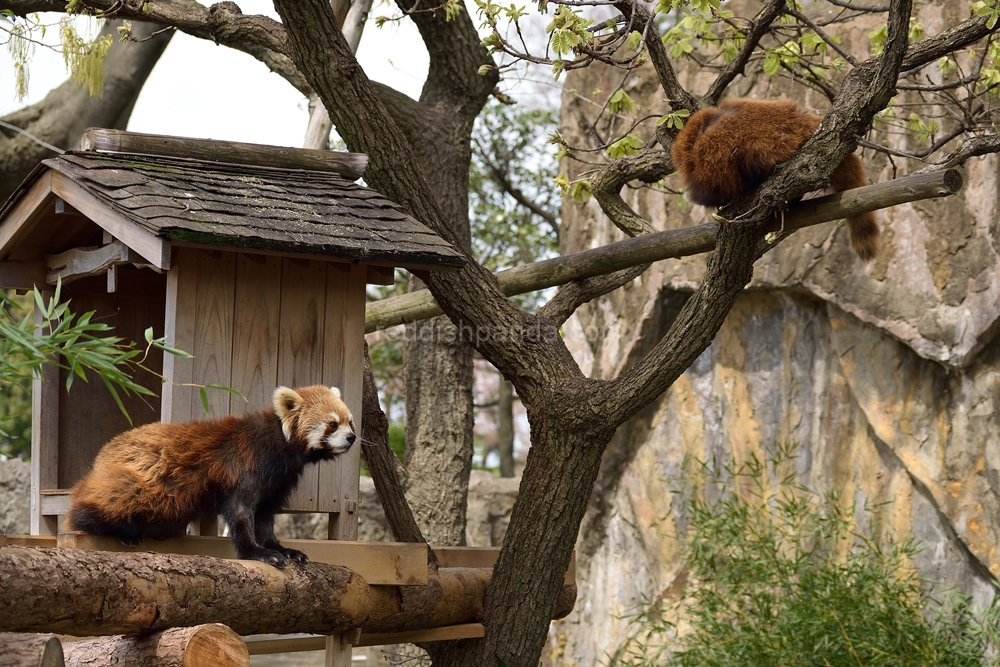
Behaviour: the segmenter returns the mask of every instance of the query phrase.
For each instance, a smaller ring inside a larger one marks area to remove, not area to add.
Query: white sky
[[[248,54],[177,32],[149,77],[138,100],[127,129],[140,132],[301,147],[308,119],[307,102],[291,85]],[[374,16],[391,14],[396,5],[380,2],[374,7],[360,43],[358,59],[369,77],[417,99],[427,72],[428,57],[415,25],[409,20],[386,22],[382,28],[375,28]],[[22,102],[15,101],[11,60],[6,50],[0,50],[0,116],[42,99],[48,91],[68,78],[61,55],[45,48],[36,48],[30,66],[29,96]],[[559,86],[543,70],[533,82],[519,82],[509,76],[504,86],[520,103],[557,109]],[[240,6],[245,14],[264,14],[278,19],[271,0],[240,0]],[[548,18],[538,17],[524,28],[533,33],[543,34],[536,25]],[[47,32],[47,41],[57,41],[59,31],[52,29]],[[51,14],[44,17],[53,23],[60,16]],[[78,31],[85,31],[84,19],[78,21]]]
[[[178,32],[153,70],[136,104],[128,129],[142,132],[300,147],[304,137],[308,116],[306,101],[297,90],[254,58],[241,52]],[[382,28],[375,28],[373,16],[387,13],[392,7],[378,2],[361,40],[358,58],[370,78],[387,84],[413,97],[418,97],[428,66],[427,53],[412,21],[387,22]],[[22,102],[15,101],[11,60],[5,49],[0,53],[0,116],[42,99],[49,90],[67,79],[61,55],[44,48],[37,48],[30,64],[29,96]],[[278,19],[270,0],[241,0],[240,5],[244,13],[265,14]],[[56,39],[57,31],[49,30],[48,40]]]

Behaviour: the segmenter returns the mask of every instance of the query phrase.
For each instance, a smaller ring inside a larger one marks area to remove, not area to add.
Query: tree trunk
[[[500,476],[506,478],[511,478],[515,476],[514,445],[513,385],[501,376],[499,384],[498,413],[498,445]]]
[[[404,350],[406,387],[406,448],[405,461],[408,472],[407,498],[426,538],[430,543],[445,545],[464,545],[468,486],[473,453],[472,347],[457,339],[456,329],[447,318],[439,317],[408,326]]]
[[[249,654],[246,644],[233,630],[222,624],[206,624],[187,628],[175,628],[139,637],[130,637],[118,635],[64,642],[65,667],[249,667]]]
[[[302,633],[335,634],[360,627],[367,632],[397,632],[480,621],[483,616],[483,598],[493,572],[482,568],[443,568],[431,574],[425,586],[369,586],[364,579],[346,567],[316,563],[279,569],[259,562],[166,554],[106,552],[71,549],[8,547],[0,550],[0,631],[38,631],[83,636],[145,633],[219,622],[241,635],[264,633]],[[562,616],[569,612],[575,599],[575,586],[564,586],[562,577],[556,578],[561,602],[554,610]]]
[[[0,667],[64,667],[64,656],[61,642],[56,636],[49,634],[19,633],[12,633],[0,632]]]
[[[90,97],[86,86],[79,88],[70,79],[53,90],[40,102],[7,115],[2,121],[21,129],[56,147],[67,150],[75,148],[84,130],[90,127],[125,129],[135,102],[150,72],[172,37],[173,31],[169,30],[143,42],[113,45],[106,56],[104,66],[104,89],[102,97]],[[35,166],[42,160],[54,156],[53,152],[24,135],[0,126],[0,201],[5,200]],[[164,26],[150,23],[134,22],[132,32],[139,39],[147,37]],[[121,21],[112,21],[102,31],[102,35],[110,34],[116,37]]]

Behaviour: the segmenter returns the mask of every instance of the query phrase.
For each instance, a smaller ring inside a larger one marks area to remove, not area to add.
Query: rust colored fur
[[[306,464],[330,458],[349,449],[355,440],[353,419],[336,389],[319,385],[292,390],[281,386],[274,392],[273,407],[239,416],[183,423],[153,423],[123,433],[106,444],[96,457],[92,470],[72,490],[68,524],[74,530],[118,537],[127,544],[138,544],[145,537],[160,539],[184,534],[187,523],[207,512],[220,512],[230,529],[231,538],[239,558],[260,560],[282,566],[290,559],[305,563],[307,557],[299,551],[282,548],[273,535],[273,518],[294,488]]]
[[[778,165],[788,160],[812,135],[821,121],[819,117],[789,101],[763,101],[747,99],[724,100],[719,106],[702,109],[690,117],[673,144],[673,160],[684,181],[687,199],[695,203],[707,206],[721,206],[749,195],[760,186]],[[852,247],[863,261],[872,261],[877,256],[879,248],[879,229],[872,212],[847,219]],[[859,187],[868,183],[863,165],[856,154],[847,156],[831,175],[830,182],[832,189],[839,191]]]

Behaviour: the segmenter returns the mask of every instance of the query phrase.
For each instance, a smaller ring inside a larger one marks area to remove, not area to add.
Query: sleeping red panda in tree
[[[349,450],[356,439],[353,418],[338,389],[317,385],[293,390],[279,386],[273,394],[273,407],[237,416],[181,423],[151,423],[121,434],[104,445],[95,460],[92,470],[72,489],[68,523],[70,528],[96,535],[115,536],[128,545],[139,544],[144,537],[160,540],[184,534],[187,524],[206,512],[219,512],[227,523],[237,556],[284,567],[290,559],[303,564],[309,559],[302,552],[282,547],[273,534],[273,520],[296,485],[305,465],[328,459]]]
[[[764,101],[748,99],[724,100],[719,106],[701,109],[690,117],[674,141],[672,152],[674,164],[682,176],[688,200],[704,206],[721,206],[749,195],[773,173],[776,166],[788,160],[812,135],[821,122],[821,118],[789,101]],[[869,212],[847,219],[851,245],[862,261],[872,261],[878,256],[880,232],[873,213]],[[864,167],[856,154],[849,154],[830,175],[830,186],[835,192],[868,185]]]

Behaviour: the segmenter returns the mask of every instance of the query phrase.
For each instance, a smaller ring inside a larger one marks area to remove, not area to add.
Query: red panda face
[[[336,454],[348,451],[356,439],[353,416],[341,399],[341,394],[338,388],[315,385],[294,390],[286,387],[277,387],[273,397],[274,407],[281,422],[284,435],[289,441],[296,440],[304,441],[308,451],[321,450]]]

